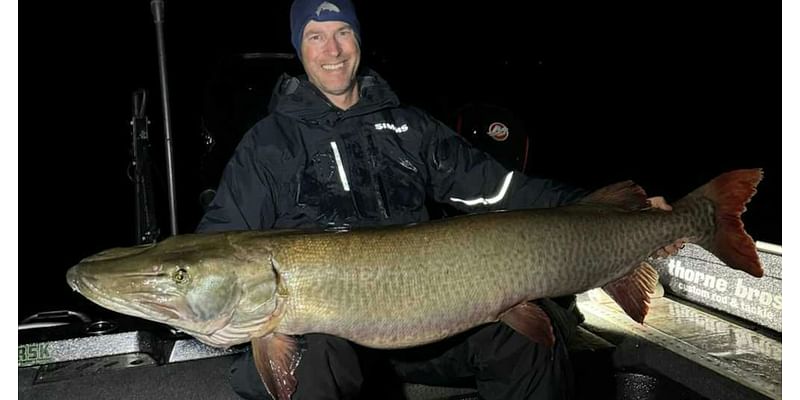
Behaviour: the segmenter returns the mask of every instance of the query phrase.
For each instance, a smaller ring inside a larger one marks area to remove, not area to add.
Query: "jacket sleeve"
[[[494,210],[555,207],[573,202],[589,194],[586,190],[570,185],[564,182],[526,175],[522,172],[509,170],[486,153],[472,146],[462,137],[442,123],[434,119],[430,119],[423,140],[423,151],[428,169],[431,195],[436,201],[449,204],[468,213]]]
[[[255,131],[251,130],[243,138],[231,159],[225,167],[216,195],[196,228],[197,233],[242,230],[268,229],[273,227],[275,221],[273,195],[268,177],[268,169],[258,157],[258,148],[254,140]]]

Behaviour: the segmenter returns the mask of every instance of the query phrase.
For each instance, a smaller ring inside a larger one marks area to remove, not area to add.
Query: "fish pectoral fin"
[[[658,282],[658,273],[650,264],[643,262],[630,273],[621,278],[607,284],[602,289],[635,321],[642,323],[649,310],[650,298],[655,291],[656,286]]]
[[[549,346],[553,346],[555,342],[555,338],[551,321],[549,317],[542,308],[533,303],[523,302],[511,308],[500,316],[500,320],[516,331],[526,336],[535,342]]]
[[[296,340],[291,336],[275,333],[262,337],[251,340],[255,364],[263,383],[274,400],[289,400],[296,389],[297,382],[294,373],[300,361],[301,353]]]

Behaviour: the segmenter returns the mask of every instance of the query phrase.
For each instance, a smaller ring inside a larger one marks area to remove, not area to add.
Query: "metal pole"
[[[168,190],[171,232],[172,236],[177,234],[176,202],[175,195],[174,170],[172,152],[172,143],[167,81],[166,59],[163,35],[164,7],[164,0],[151,0],[151,11],[153,15],[156,28],[159,61],[160,77],[164,118],[165,140],[167,166]]]
[[[133,116],[131,122],[132,131],[133,177],[135,192],[136,232],[136,244],[142,244],[141,238],[144,236],[145,229],[142,223],[143,207],[143,202],[139,200],[142,198],[142,187],[141,182],[143,178],[141,173],[141,155],[139,154],[140,140],[140,132],[147,129],[147,124],[145,112],[146,102],[146,93],[142,90],[133,92],[132,104]]]
[[[146,115],[147,93],[145,89],[138,89],[132,93],[133,115],[131,122],[133,139],[132,148],[133,161],[132,159],[133,174],[132,179],[135,185],[136,205],[136,244],[155,243],[160,233],[157,223],[154,200],[153,181],[151,170],[152,162],[150,156],[150,140],[148,130],[150,122]]]

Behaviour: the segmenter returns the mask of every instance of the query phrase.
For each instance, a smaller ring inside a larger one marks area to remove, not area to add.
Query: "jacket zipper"
[[[368,133],[366,136],[370,157],[370,164],[374,167],[372,177],[375,183],[377,195],[377,204],[380,211],[384,218],[389,220],[390,216],[387,207],[387,197],[385,188],[380,174],[376,173],[377,167],[377,162],[375,157],[377,150],[372,135]]]

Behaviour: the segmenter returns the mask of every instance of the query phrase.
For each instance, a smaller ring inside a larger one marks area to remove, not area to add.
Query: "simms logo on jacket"
[[[383,130],[388,129],[392,130],[397,133],[400,133],[408,131],[408,127],[406,123],[397,128],[394,124],[383,122],[382,123],[378,123],[374,125],[375,129],[378,130]]]

